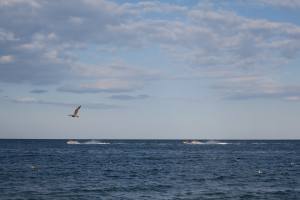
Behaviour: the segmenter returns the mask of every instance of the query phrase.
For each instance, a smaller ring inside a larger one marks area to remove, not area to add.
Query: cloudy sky
[[[113,1],[103,0],[0,0],[0,138],[156,138],[263,139],[300,138],[300,1],[294,0],[203,0],[133,1],[117,0]],[[79,120],[67,117],[77,105],[82,105]]]

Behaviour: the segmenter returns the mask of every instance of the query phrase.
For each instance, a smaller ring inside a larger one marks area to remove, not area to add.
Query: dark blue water
[[[232,141],[210,142],[203,144],[184,144],[180,141],[152,140],[148,141],[142,140],[131,141],[127,140],[105,140],[108,144],[93,142],[79,141],[83,144],[71,145],[66,144],[66,140],[0,140],[0,199],[59,199],[125,199],[250,199],[300,199],[300,141]]]

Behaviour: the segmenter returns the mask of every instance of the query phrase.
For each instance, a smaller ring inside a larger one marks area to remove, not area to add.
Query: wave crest
[[[111,144],[108,142],[104,142],[96,140],[92,140],[81,142],[74,140],[70,140],[65,143],[69,144],[73,144],[88,145],[92,145],[99,144],[97,145]]]
[[[230,143],[218,141],[213,141],[213,140],[211,141],[186,141],[182,142],[185,144],[198,145],[223,145],[230,144]]]

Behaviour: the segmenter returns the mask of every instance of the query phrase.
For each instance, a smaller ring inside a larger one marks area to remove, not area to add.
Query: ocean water
[[[195,199],[270,199],[287,200],[300,199],[300,141],[206,141],[196,144],[184,144],[179,140],[79,140],[78,144],[66,144],[66,140],[0,140],[0,199],[11,200],[9,199],[53,200],[86,199],[90,200],[99,199]]]

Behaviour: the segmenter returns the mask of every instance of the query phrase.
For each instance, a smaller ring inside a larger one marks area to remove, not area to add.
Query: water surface
[[[0,140],[0,199],[37,199],[41,200],[58,199],[68,200],[73,199],[168,199],[284,199],[300,199],[300,141],[205,141],[200,144],[184,144],[179,140],[101,140],[95,141],[79,140],[79,144],[68,145],[65,140]]]

